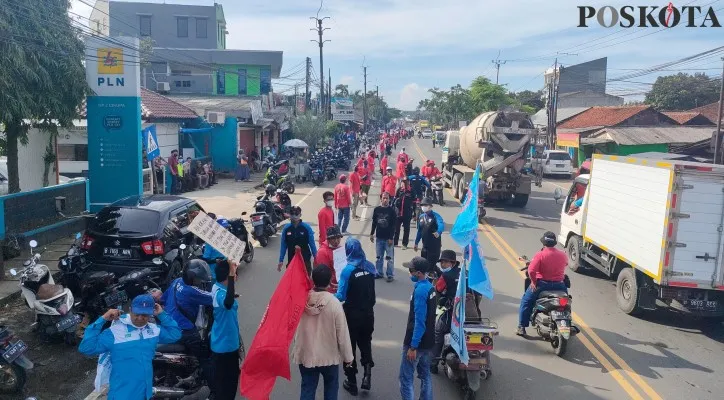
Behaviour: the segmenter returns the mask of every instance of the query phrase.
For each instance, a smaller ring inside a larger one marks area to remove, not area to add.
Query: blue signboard
[[[151,161],[160,155],[160,149],[158,143],[156,132],[156,125],[151,125],[143,130],[144,149],[146,150],[147,157],[148,161]]]

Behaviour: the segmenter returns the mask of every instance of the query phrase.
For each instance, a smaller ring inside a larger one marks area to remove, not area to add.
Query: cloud
[[[423,87],[416,83],[410,83],[401,88],[396,97],[394,90],[389,97],[391,99],[391,105],[396,108],[406,111],[411,111],[416,109],[420,101],[430,96],[426,88]]]
[[[339,80],[339,84],[345,85],[349,85],[348,86],[352,84],[356,81],[355,77],[351,76],[342,76]]]

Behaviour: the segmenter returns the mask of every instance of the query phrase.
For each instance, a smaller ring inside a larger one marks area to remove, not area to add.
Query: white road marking
[[[296,206],[301,206],[301,205],[317,188],[317,186],[315,186],[311,188],[311,190],[298,202],[297,202]]]

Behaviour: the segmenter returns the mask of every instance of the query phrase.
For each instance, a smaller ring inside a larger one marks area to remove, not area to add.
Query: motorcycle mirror
[[[32,248],[34,248],[38,246],[38,242],[36,240],[32,240],[29,242],[29,246]]]
[[[82,237],[82,236],[80,232],[78,232],[77,234],[76,232],[75,239],[78,240]]]
[[[151,261],[156,265],[162,265],[163,263],[162,259],[160,258],[155,258]]]
[[[185,244],[181,244],[179,247],[179,249],[184,250],[185,250],[187,246]]]
[[[9,271],[12,276],[16,276],[18,275],[17,270],[13,268],[14,269],[10,269]]]
[[[563,192],[561,188],[556,188],[554,191],[554,192],[553,196],[557,204],[559,201],[559,200],[563,198]]]

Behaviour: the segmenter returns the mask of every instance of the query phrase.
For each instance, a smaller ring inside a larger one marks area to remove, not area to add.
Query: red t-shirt
[[[396,174],[399,179],[401,179],[405,177],[406,175],[406,164],[400,161],[397,164]]]
[[[532,283],[535,284],[538,280],[542,280],[552,282],[563,282],[565,274],[565,269],[568,263],[568,256],[564,252],[553,247],[546,247],[535,255],[531,261],[528,271]]]
[[[358,194],[361,192],[361,188],[360,177],[358,173],[354,172],[350,175],[349,179],[351,192],[353,194]]]
[[[338,283],[336,276],[334,264],[333,250],[329,246],[325,240],[320,247],[314,260],[314,266],[325,265],[329,267],[332,271],[331,283],[328,289],[329,293],[336,293],[337,289]]]
[[[321,208],[318,215],[319,240],[320,244],[326,241],[326,232],[328,228],[334,225],[334,212],[332,208],[326,206]]]
[[[334,192],[334,196],[335,206],[338,209],[343,208],[347,208],[351,206],[351,192],[349,186],[342,183],[340,183],[335,186]]]
[[[380,164],[380,169],[385,173],[388,163],[388,158],[389,157],[385,156],[381,159]]]
[[[382,192],[386,192],[390,194],[391,197],[394,197],[396,190],[397,178],[394,176],[389,176],[385,175],[382,180],[381,188]]]

